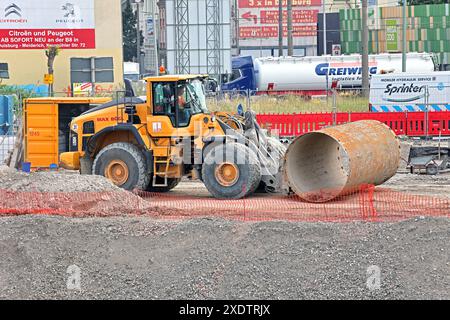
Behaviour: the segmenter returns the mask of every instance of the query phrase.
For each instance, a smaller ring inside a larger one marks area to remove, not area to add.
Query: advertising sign
[[[393,19],[388,19],[390,20],[386,20],[386,45],[387,51],[399,51],[398,46],[398,36],[397,32],[398,32],[397,24],[397,20]]]
[[[73,83],[73,92],[74,96],[86,96],[90,95],[93,91],[93,83]]]
[[[151,36],[154,35],[154,23],[153,18],[149,17],[151,18],[147,18],[146,23],[147,34]]]
[[[38,1],[34,0],[0,0],[0,49],[45,49],[51,46],[57,46],[63,49],[90,49],[95,48],[95,27],[94,0],[42,0]]]
[[[240,27],[240,38],[278,38],[278,27],[270,26],[266,27],[262,26],[263,27]],[[297,37],[316,36],[317,32],[317,26],[293,26],[293,37]],[[283,36],[287,38],[287,28],[285,25],[283,28]]]
[[[278,0],[238,0],[239,14],[239,34],[241,39],[273,39],[278,38],[279,23]],[[317,36],[317,26],[319,9],[323,0],[293,0],[293,10],[292,14],[293,30],[293,38],[309,37],[313,37]],[[287,1],[283,0],[283,4],[284,8],[283,13],[283,30],[284,36],[287,36]]]
[[[341,45],[339,44],[333,44],[332,47],[332,55],[335,56],[340,56],[341,54]]]
[[[293,10],[292,14],[292,18],[293,24],[301,24],[312,23],[317,24],[318,20],[318,10]],[[279,14],[278,10],[266,10],[261,11],[260,18],[260,24],[278,24],[279,18]],[[283,13],[283,21],[287,21],[287,12],[286,9]]]
[[[278,0],[239,0],[239,8],[276,8],[280,5],[279,4]],[[322,0],[292,0],[292,6],[294,7],[301,6],[306,7],[317,6],[321,6],[322,4]],[[285,7],[287,7],[287,0],[282,0],[284,8]]]
[[[44,83],[47,84],[53,84],[54,82],[54,78],[53,74],[45,74],[44,77]]]
[[[375,108],[380,107],[398,109],[406,109],[410,111],[419,111],[415,106],[420,106],[422,110],[427,106],[423,105],[428,102],[430,111],[446,111],[445,106],[449,105],[450,89],[450,72],[431,72],[429,73],[415,74],[411,73],[403,74],[397,74],[377,75],[372,77],[370,95],[370,102]]]

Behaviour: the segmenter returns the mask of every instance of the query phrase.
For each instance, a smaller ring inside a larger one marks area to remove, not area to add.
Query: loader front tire
[[[93,174],[106,177],[119,187],[131,191],[135,189],[145,190],[149,184],[150,178],[146,166],[146,161],[143,153],[133,144],[120,142],[109,145],[102,149],[95,158],[92,169]]]
[[[209,192],[216,198],[239,199],[251,194],[255,191],[261,180],[261,170],[258,158],[254,152],[245,145],[236,143],[229,143],[217,146],[206,155],[202,169],[202,179]]]

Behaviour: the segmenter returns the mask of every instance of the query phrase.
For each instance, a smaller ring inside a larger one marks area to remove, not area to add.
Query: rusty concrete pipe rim
[[[324,203],[329,201],[337,197],[343,192],[345,188],[345,184],[337,189],[320,189],[313,192],[306,192],[297,188],[295,184],[291,183],[294,177],[290,176],[288,166],[286,165],[289,154],[291,152],[291,146],[295,143],[310,136],[317,135],[321,135],[325,137],[329,138],[336,142],[342,150],[343,153],[347,154],[347,151],[340,140],[320,130],[319,131],[315,131],[304,134],[293,141],[286,151],[284,162],[284,174],[289,187],[294,191],[296,195],[300,197],[304,201],[312,203]],[[350,175],[350,168],[348,168],[348,175]],[[349,163],[351,160],[349,158]],[[319,194],[319,197],[316,195]]]

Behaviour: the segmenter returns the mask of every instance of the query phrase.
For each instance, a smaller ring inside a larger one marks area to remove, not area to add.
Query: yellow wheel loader
[[[237,199],[250,195],[258,189],[273,190],[279,189],[281,183],[280,162],[285,152],[284,146],[277,140],[267,136],[265,131],[259,127],[252,112],[248,111],[243,114],[234,114],[223,112],[211,113],[207,110],[204,84],[208,77],[203,75],[169,75],[146,78],[146,97],[136,97],[128,90],[129,96],[94,107],[73,119],[70,125],[70,151],[60,155],[61,166],[79,171],[83,174],[92,174],[105,176],[118,186],[128,190],[139,189],[154,192],[167,192],[176,186],[183,177],[202,180],[208,190],[214,197]]]

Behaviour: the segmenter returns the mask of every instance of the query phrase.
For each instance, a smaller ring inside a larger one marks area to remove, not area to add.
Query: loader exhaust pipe
[[[383,123],[372,120],[364,120],[328,128],[306,134],[295,139],[288,148],[285,158],[284,175],[291,189],[302,199],[311,202],[324,202],[329,201],[339,196],[356,191],[362,185],[368,184],[379,185],[385,182],[396,174],[400,160],[400,145],[393,131]]]

